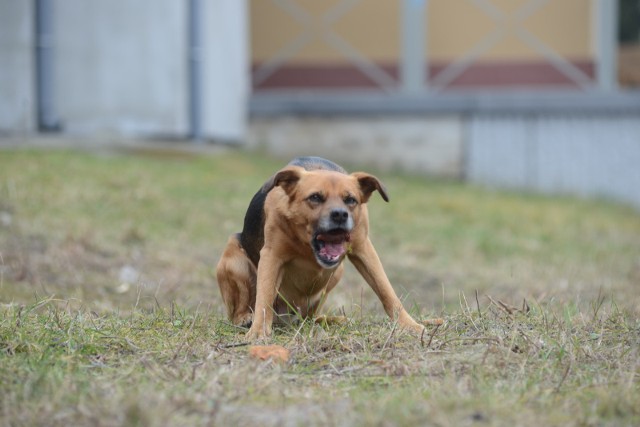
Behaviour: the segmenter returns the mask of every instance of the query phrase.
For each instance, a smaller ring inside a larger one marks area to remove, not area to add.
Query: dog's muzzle
[[[311,244],[317,260],[322,267],[327,268],[331,268],[339,264],[342,259],[347,252],[351,237],[350,232],[353,227],[353,221],[349,212],[343,209],[336,209],[331,211],[328,217],[320,221],[318,228],[312,239]]]

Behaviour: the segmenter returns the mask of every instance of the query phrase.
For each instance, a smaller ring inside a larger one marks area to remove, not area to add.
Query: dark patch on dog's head
[[[298,157],[292,160],[289,164],[289,166],[298,166],[303,168],[307,171],[320,170],[328,170],[342,173],[347,175],[347,171],[343,168],[335,163],[329,160],[323,158],[311,156],[304,157]]]

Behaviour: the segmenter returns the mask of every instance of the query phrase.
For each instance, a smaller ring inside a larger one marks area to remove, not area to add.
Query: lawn
[[[385,316],[374,294],[352,268],[328,299],[326,310],[349,317],[348,324],[327,326],[305,322],[276,329],[272,341],[292,351],[288,363],[262,362],[249,358],[242,330],[227,323],[213,272],[228,235],[240,230],[247,203],[264,180],[286,162],[265,156],[231,151],[205,157],[160,150],[105,154],[17,150],[0,152],[0,425],[153,425],[447,425],[640,425],[640,213],[605,202],[492,191],[455,182],[432,180],[395,173],[376,173],[388,187],[391,204],[374,195],[370,201],[371,236],[396,291],[415,318],[443,317],[445,325],[429,327],[421,338],[402,333]]]

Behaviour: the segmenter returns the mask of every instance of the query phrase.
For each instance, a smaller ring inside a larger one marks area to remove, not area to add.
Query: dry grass
[[[209,312],[158,309],[121,316],[60,308],[55,301],[46,300],[30,306],[4,308],[2,326],[2,417],[8,425],[297,425],[462,425],[480,422],[498,425],[636,425],[640,419],[638,381],[639,349],[638,325],[614,306],[602,307],[586,316],[536,305],[527,313],[510,312],[494,305],[448,314],[446,324],[437,330],[432,329],[421,339],[400,334],[389,321],[370,318],[355,319],[347,326],[325,328],[309,324],[278,330],[274,341],[292,350],[292,358],[286,366],[249,359],[240,333]]]
[[[448,182],[431,182],[399,175],[381,175],[391,192],[392,204],[372,199],[373,237],[390,277],[415,317],[443,316],[447,323],[418,337],[401,334],[383,315],[376,298],[352,269],[329,300],[330,310],[350,316],[348,325],[323,327],[305,322],[276,330],[274,342],[291,350],[291,360],[284,366],[249,359],[242,331],[225,322],[212,270],[229,233],[238,231],[247,202],[260,183],[283,162],[234,153],[211,157],[96,156],[65,152],[50,153],[13,151],[0,153],[0,425],[441,425],[638,425],[640,421],[640,295],[640,217],[632,210],[603,203],[491,192]]]

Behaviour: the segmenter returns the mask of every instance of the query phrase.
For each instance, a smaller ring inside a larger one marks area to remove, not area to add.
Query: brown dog
[[[341,167],[330,161],[315,157],[301,157],[294,160],[268,180],[252,199],[246,214],[242,233],[232,235],[217,267],[217,277],[221,293],[231,321],[237,325],[251,326],[246,338],[253,340],[268,337],[271,333],[274,313],[279,316],[296,313],[304,317],[313,317],[343,274],[342,260],[347,256],[380,299],[387,314],[403,328],[420,333],[424,328],[411,318],[396,295],[384,271],[378,256],[368,236],[369,227],[366,203],[376,189],[386,202],[388,198],[384,187],[376,177],[360,172],[349,174]]]

